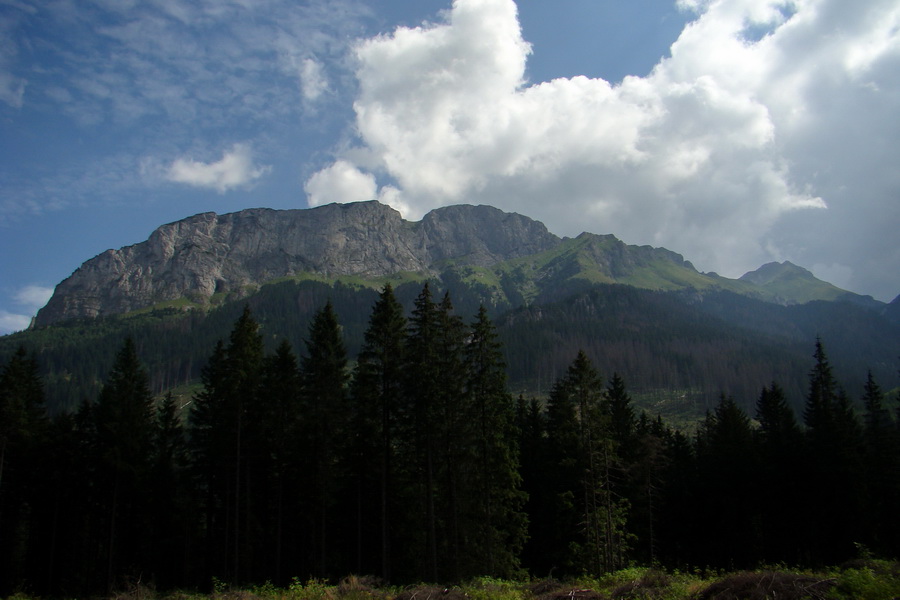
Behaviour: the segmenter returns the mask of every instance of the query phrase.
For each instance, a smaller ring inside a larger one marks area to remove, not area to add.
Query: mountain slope
[[[157,228],[145,242],[99,254],[58,285],[48,304],[36,315],[35,326],[40,327],[73,319],[123,314],[155,307],[208,307],[227,299],[242,298],[264,284],[286,278],[332,281],[349,277],[377,288],[388,278],[410,273],[413,279],[437,278],[449,284],[466,283],[497,308],[512,308],[525,304],[558,300],[600,284],[618,283],[650,290],[725,290],[781,304],[794,304],[817,300],[849,300],[880,310],[884,304],[843,290],[815,278],[809,271],[788,263],[771,263],[736,280],[699,272],[683,256],[662,248],[628,245],[613,236],[584,233],[573,239],[554,236],[541,222],[486,206],[459,205],[435,209],[418,222],[405,221],[396,210],[374,201],[296,210],[251,209],[223,215],[208,212]]]
[[[144,242],[116,250],[109,250],[88,261],[71,276],[58,285],[48,305],[38,313],[35,324],[39,327],[69,319],[119,314],[185,298],[196,303],[207,303],[215,295],[241,294],[247,286],[256,286],[274,279],[312,273],[328,277],[352,275],[371,279],[405,271],[430,273],[434,264],[453,259],[463,264],[485,265],[543,250],[560,242],[537,221],[489,207],[459,206],[435,210],[419,223],[406,222],[393,208],[374,202],[335,204],[304,210],[251,209],[224,215],[205,213],[160,227]]]
[[[786,261],[782,263],[774,262],[765,264],[755,271],[749,272],[740,277],[738,281],[751,283],[761,288],[772,295],[772,300],[784,304],[792,304],[803,303],[817,300],[834,301],[846,301],[873,307],[878,306],[882,304],[867,296],[858,295],[818,279],[809,271],[790,262]]]

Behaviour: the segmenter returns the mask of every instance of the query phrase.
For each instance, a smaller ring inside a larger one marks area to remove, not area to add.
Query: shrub
[[[395,598],[395,600],[467,600],[467,595],[460,589],[453,587],[446,587],[430,585],[421,585],[404,589]]]
[[[658,570],[652,569],[646,571],[638,578],[617,587],[613,590],[611,595],[613,599],[623,599],[660,600],[667,597],[670,592],[670,587],[672,583],[672,578],[664,572]]]
[[[829,598],[829,594],[835,585],[834,579],[824,579],[807,575],[770,571],[764,572],[743,572],[730,575],[708,586],[697,595],[698,600],[766,600],[772,598],[783,600],[817,600]]]

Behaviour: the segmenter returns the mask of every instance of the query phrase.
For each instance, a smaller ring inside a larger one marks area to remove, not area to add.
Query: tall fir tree
[[[36,477],[41,471],[40,457],[49,427],[44,404],[44,390],[36,359],[20,346],[0,372],[0,562],[4,565],[0,572],[0,594],[10,594],[26,579],[28,551],[39,541],[34,538],[35,530],[33,500],[39,482]]]
[[[583,351],[579,352],[564,377],[555,386],[548,403],[548,444],[558,452],[558,460],[550,461],[560,466],[554,487],[558,500],[557,517],[562,538],[557,539],[555,551],[566,556],[565,565],[571,572],[585,571],[595,573],[607,572],[619,568],[624,564],[628,543],[626,528],[628,503],[614,491],[613,472],[618,459],[609,429],[609,417],[602,409],[603,393],[602,380]]]
[[[519,470],[519,452],[514,421],[515,417],[512,398],[507,390],[505,364],[495,328],[488,316],[486,308],[482,305],[472,326],[465,354],[467,403],[470,409],[470,422],[478,425],[465,431],[474,432],[474,487],[468,491],[476,501],[473,510],[468,548],[478,550],[473,562],[484,570],[482,574],[509,578],[518,572],[519,559],[527,534],[527,517],[523,510],[527,496],[522,489],[522,482]],[[461,430],[464,423],[454,430]]]
[[[188,461],[187,442],[178,404],[170,391],[156,409],[150,477],[150,513],[151,525],[147,532],[151,542],[151,556],[148,565],[152,570],[156,584],[163,590],[194,583],[189,566],[195,549],[192,544],[196,539],[195,525],[197,513],[187,471]]]
[[[338,576],[336,550],[332,545],[340,520],[333,512],[337,495],[339,458],[348,430],[347,386],[348,382],[347,356],[337,317],[330,301],[313,318],[306,343],[306,352],[301,361],[302,405],[303,425],[301,433],[309,466],[313,535],[310,546],[316,550],[314,573],[321,577]]]
[[[788,403],[783,389],[774,382],[762,389],[756,405],[756,416],[759,426],[755,433],[756,445],[760,460],[760,478],[771,483],[768,487],[778,492],[761,494],[759,502],[761,513],[760,533],[762,558],[768,562],[798,563],[801,558],[801,547],[799,542],[802,538],[802,492],[798,475],[802,470],[803,435],[793,410]]]
[[[220,339],[216,344],[207,364],[201,370],[201,390],[193,397],[188,419],[189,429],[190,467],[198,494],[203,518],[202,534],[203,544],[201,572],[204,579],[209,580],[213,577],[224,577],[227,572],[227,524],[226,502],[230,469],[226,463],[226,458],[231,439],[227,432],[228,422],[226,412],[226,346]]]
[[[836,380],[821,339],[817,339],[814,355],[815,363],[809,374],[809,388],[804,413],[806,450],[804,476],[806,495],[804,502],[810,509],[805,513],[806,545],[805,561],[815,564],[833,564],[852,557],[855,551],[854,543],[859,541],[862,530],[861,431],[849,399]],[[822,523],[831,523],[830,527],[822,527]]]
[[[149,385],[149,376],[139,359],[134,341],[129,337],[117,355],[107,381],[92,412],[99,461],[95,485],[100,495],[98,499],[104,506],[105,524],[108,534],[103,551],[107,591],[112,591],[120,576],[139,571],[142,565],[148,563],[145,530],[150,527],[147,500],[149,492],[148,484],[153,445],[154,417],[153,400]]]
[[[439,309],[433,298],[429,283],[427,281],[415,301],[408,327],[405,399],[407,417],[404,421],[404,457],[406,484],[414,495],[411,513],[419,522],[413,527],[422,532],[423,536],[413,535],[411,541],[415,550],[411,559],[418,564],[418,572],[433,581],[439,581],[438,528],[438,481],[440,465],[439,446],[441,424],[438,404],[441,391],[440,358],[438,354],[438,339],[440,327]]]
[[[391,285],[387,283],[373,307],[351,384],[352,416],[352,450],[348,459],[354,482],[352,493],[356,501],[355,520],[355,572],[377,572],[386,583],[394,578],[396,538],[404,520],[405,490],[398,483],[397,448],[405,379],[406,319]]]
[[[207,495],[206,519],[208,552],[212,558],[209,568],[209,574],[234,583],[249,579],[254,565],[254,552],[259,541],[259,523],[251,509],[256,491],[251,484],[255,476],[265,472],[268,458],[261,452],[266,434],[263,430],[264,409],[259,402],[264,350],[258,324],[253,317],[250,307],[246,306],[231,331],[228,346],[218,343],[203,374],[204,390],[195,397],[191,418],[196,459]]]
[[[759,463],[756,455],[750,419],[732,398],[723,394],[714,412],[709,417],[698,438],[697,455],[700,483],[699,496],[704,501],[699,513],[704,515],[698,536],[701,546],[705,546],[713,564],[721,568],[747,568],[755,565],[760,556],[758,501],[756,495]]]
[[[273,355],[265,357],[261,381],[261,408],[264,408],[263,427],[267,434],[264,441],[265,451],[269,459],[265,475],[265,510],[262,516],[266,542],[267,579],[280,586],[288,583],[290,574],[298,575],[312,573],[311,561],[306,554],[310,546],[310,536],[304,535],[303,516],[310,512],[301,499],[310,488],[307,476],[309,471],[305,453],[307,446],[300,444],[302,411],[301,384],[298,360],[288,340],[282,340]],[[292,567],[297,570],[292,573],[288,571]]]
[[[889,411],[885,406],[884,394],[869,370],[864,386],[862,399],[865,409],[864,431],[865,447],[865,465],[866,487],[868,494],[866,509],[868,536],[872,549],[884,555],[892,555],[900,549],[900,519],[897,515],[896,507],[900,504],[900,436]]]

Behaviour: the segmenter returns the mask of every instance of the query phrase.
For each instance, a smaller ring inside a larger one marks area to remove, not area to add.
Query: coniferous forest
[[[208,354],[199,389],[184,406],[170,394],[155,400],[137,345],[129,338],[118,351],[99,394],[72,411],[48,416],[38,361],[22,349],[0,368],[0,595],[22,590],[45,596],[104,594],[129,581],[151,581],[159,589],[207,589],[215,582],[285,585],[295,579],[335,580],[350,573],[373,575],[385,582],[455,582],[477,577],[560,577],[609,572],[631,565],[741,569],[776,563],[809,566],[835,564],[866,553],[900,556],[900,417],[870,373],[862,390],[845,389],[835,376],[823,339],[811,340],[804,409],[796,414],[777,380],[750,399],[724,395],[695,431],[683,432],[634,407],[628,389],[628,373],[600,373],[585,352],[576,353],[545,399],[513,397],[507,388],[503,346],[485,308],[465,317],[455,311],[449,294],[436,298],[426,283],[408,315],[388,284],[373,305],[358,355],[348,355],[341,324],[330,302],[318,309],[300,348],[284,341],[269,353],[249,307]]]

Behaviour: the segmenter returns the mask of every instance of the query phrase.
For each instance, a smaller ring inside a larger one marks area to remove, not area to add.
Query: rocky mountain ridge
[[[484,266],[546,250],[561,242],[541,222],[486,206],[454,206],[435,209],[418,222],[405,221],[397,211],[376,201],[291,210],[252,209],[221,215],[206,212],[157,228],[147,241],[115,250],[109,250],[84,263],[74,274],[59,284],[50,300],[34,319],[37,327],[75,318],[89,318],[124,313],[187,296],[198,301],[276,279],[306,273],[334,276],[349,275],[373,279],[404,271],[430,273],[438,263],[452,261],[465,265]]]
[[[376,280],[403,273],[415,273],[422,277],[440,277],[452,271],[454,277],[485,288],[485,293],[511,307],[536,299],[549,300],[596,284],[619,283],[646,289],[669,290],[690,289],[701,290],[722,289],[783,304],[815,300],[866,299],[816,279],[810,272],[789,263],[767,265],[736,280],[699,272],[679,254],[663,248],[627,245],[613,236],[584,233],[575,238],[559,238],[533,219],[487,206],[458,205],[434,209],[417,222],[405,221],[396,210],[374,201],[289,210],[249,209],[229,214],[203,213],[157,228],[145,242],[105,252],[88,261],[57,286],[52,298],[36,317],[34,326],[40,327],[72,319],[116,315],[183,299],[202,306],[215,297],[233,296],[276,279],[312,275],[328,278],[347,276]]]

